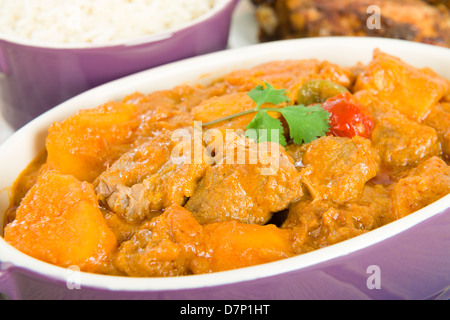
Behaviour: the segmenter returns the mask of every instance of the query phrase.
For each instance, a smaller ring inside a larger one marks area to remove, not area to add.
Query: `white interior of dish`
[[[430,67],[443,76],[450,79],[450,55],[448,49],[398,40],[367,38],[346,38],[322,38],[286,41],[270,43],[219,52],[174,63],[136,74],[110,83],[84,93],[64,103],[34,120],[16,133],[0,147],[0,167],[2,171],[0,178],[0,221],[3,221],[3,214],[9,205],[10,189],[16,178],[44,146],[47,129],[52,122],[62,120],[73,114],[78,110],[95,107],[109,100],[120,100],[131,92],[140,91],[144,93],[171,88],[176,85],[187,83],[207,83],[233,70],[250,67],[261,63],[275,60],[313,58],[325,60],[346,66],[354,66],[357,62],[368,63],[372,58],[373,50],[377,48],[394,55],[417,67]],[[177,278],[143,279],[105,276],[82,273],[81,284],[85,286],[114,290],[146,291],[173,290],[214,286],[261,278],[300,269],[351,253],[377,243],[402,232],[450,208],[450,195],[407,217],[366,234],[317,251],[280,261],[258,266],[208,275],[200,275]],[[72,275],[66,269],[53,266],[24,255],[0,238],[0,261],[31,270],[43,275],[63,280]]]
[[[224,10],[226,6],[232,2],[237,2],[237,0],[216,0],[215,6],[209,11],[197,18],[175,28],[169,29],[163,32],[156,33],[145,36],[141,36],[132,39],[112,41],[104,44],[82,43],[78,44],[42,42],[38,42],[14,36],[3,34],[0,33],[0,40],[5,40],[14,43],[26,46],[59,49],[77,49],[100,48],[118,46],[131,46],[164,40],[172,37],[175,32],[191,27],[195,25],[200,24]]]

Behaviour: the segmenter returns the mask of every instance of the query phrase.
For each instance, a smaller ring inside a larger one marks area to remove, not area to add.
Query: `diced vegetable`
[[[359,136],[370,140],[375,124],[373,119],[363,105],[349,92],[345,92],[327,100],[323,105],[323,108],[331,113],[330,124],[331,125],[330,134],[335,136],[352,138],[355,136]]]
[[[35,185],[27,194],[16,211],[16,220],[5,228],[5,239],[21,251],[38,259],[64,267],[77,266],[83,271],[94,272],[102,272],[108,269],[108,261],[117,246],[117,241],[113,232],[109,229],[99,208],[98,201],[92,186],[85,182],[81,182],[69,175],[63,175],[55,171],[49,171],[42,174]]]
[[[323,103],[328,99],[338,95],[349,91],[346,88],[340,85],[328,80],[313,80],[305,83],[299,91],[298,95],[298,99],[297,103],[302,104],[306,106],[314,104]]]
[[[406,63],[400,59],[375,49],[374,58],[370,63],[366,71],[359,75],[354,87],[355,92],[362,90],[369,90],[381,100],[390,102],[394,108],[409,118],[416,121],[422,122],[426,117],[434,105],[438,103],[441,99],[449,90],[449,82],[439,76],[434,72],[429,69],[418,69]]]
[[[46,143],[46,147],[48,152],[48,162],[50,166],[64,174],[69,174],[75,176],[78,180],[92,182],[108,165],[108,160],[117,158],[123,150],[120,145],[128,143],[133,132],[139,125],[136,106],[129,104],[111,102],[97,108],[90,110],[83,110],[71,117],[61,122],[54,123],[50,128]]]

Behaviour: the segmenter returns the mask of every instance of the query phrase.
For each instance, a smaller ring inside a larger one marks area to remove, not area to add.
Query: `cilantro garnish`
[[[307,107],[303,105],[296,105],[294,106],[288,106],[280,110],[280,111],[288,123],[290,131],[290,135],[294,142],[299,145],[312,142],[318,138],[326,135],[330,128],[329,119],[330,121],[330,113],[322,108],[322,105],[316,105]]]
[[[266,103],[269,103],[277,105],[282,103],[291,101],[286,95],[286,90],[282,89],[281,90],[277,90],[269,84],[265,82],[266,87],[259,85],[248,93],[248,95],[257,105],[256,110],[260,110],[261,106]]]
[[[280,120],[272,117],[264,110],[258,112],[254,119],[250,123],[247,127],[246,136],[249,138],[254,139],[257,143],[268,142],[277,142],[284,146],[288,145],[284,136],[284,129],[282,124]],[[259,131],[262,130],[266,129],[266,131]],[[273,135],[275,132],[275,136]]]
[[[322,108],[322,105],[318,104],[312,106],[296,105],[291,105],[275,108],[263,107],[263,105],[270,104],[277,105],[291,101],[286,94],[286,89],[277,90],[272,86],[265,82],[265,86],[259,85],[247,94],[256,104],[256,108],[232,115],[208,123],[202,124],[205,127],[244,115],[253,113],[257,113],[255,117],[248,125],[246,135],[258,142],[277,142],[284,146],[287,145],[281,120],[271,117],[268,112],[277,112],[282,114],[288,125],[291,139],[298,145],[311,142],[318,138],[326,135],[330,128],[329,120],[330,118],[330,113]],[[279,132],[274,136],[272,132]],[[267,131],[260,131],[262,129]]]

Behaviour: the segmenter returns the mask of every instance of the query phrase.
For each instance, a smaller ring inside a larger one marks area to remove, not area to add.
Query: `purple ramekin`
[[[228,42],[232,13],[238,0],[220,0],[215,9],[183,27],[170,32],[137,39],[123,43],[104,46],[89,46],[81,47],[66,45],[41,45],[28,41],[7,38],[0,36],[0,104],[4,118],[14,129],[18,129],[39,115],[66,100],[82,92],[102,84],[145,69],[182,59],[225,49]]]
[[[0,270],[8,270],[0,273],[0,289],[9,299],[40,300],[68,299],[87,300],[96,299],[123,300],[127,299],[141,300],[268,300],[416,300],[437,299],[446,300],[450,299],[450,239],[449,235],[450,225],[450,208],[444,212],[398,235],[348,255],[316,264],[310,267],[255,280],[218,286],[180,290],[154,291],[117,291],[85,287],[69,289],[67,282],[45,277],[26,269],[0,266]],[[381,279],[379,288],[375,286],[376,282],[370,279],[376,270],[369,267],[379,267]],[[272,267],[277,268],[277,262]]]
[[[288,300],[339,299],[343,300],[386,299],[405,300],[450,299],[450,194],[444,198],[404,218],[365,234],[329,247],[280,261],[231,271],[175,278],[135,278],[95,275],[57,267],[35,259],[20,252],[8,244],[0,236],[0,293],[11,299],[137,299],[181,300]],[[304,59],[313,58],[349,66],[370,61],[376,48],[399,57],[417,67],[429,67],[450,79],[450,50],[411,42],[388,39],[360,38],[317,38],[267,43],[238,49],[226,50],[161,66],[97,87],[67,101],[30,122],[0,146],[0,220],[9,206],[10,189],[17,177],[44,147],[48,127],[53,123],[66,118],[81,109],[96,107],[105,101],[119,99],[129,93],[139,91],[144,93],[171,88],[179,84],[208,83],[232,71],[275,60]]]

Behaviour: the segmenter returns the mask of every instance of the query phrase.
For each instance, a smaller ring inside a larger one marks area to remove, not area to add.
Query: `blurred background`
[[[40,114],[75,95],[106,82],[159,65],[201,54],[252,45],[263,42],[310,37],[337,36],[360,36],[393,38],[450,48],[450,0],[189,0],[142,0],[138,1],[110,0],[66,0],[62,1],[48,0],[0,0],[0,116],[0,144],[16,130]]]
[[[448,47],[450,46],[450,21],[449,17],[450,1],[446,0],[314,0],[253,0],[251,2],[255,5],[257,21],[259,28],[258,38],[262,41],[267,41],[308,37],[331,36],[368,36],[393,38],[420,42]]]

